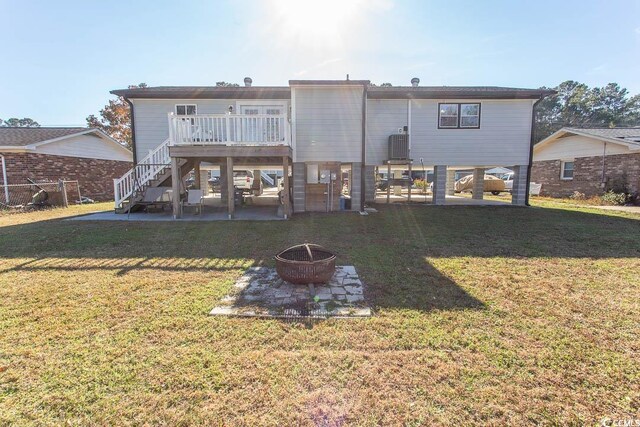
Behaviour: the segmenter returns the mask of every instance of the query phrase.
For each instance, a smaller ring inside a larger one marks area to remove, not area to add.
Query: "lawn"
[[[19,215],[0,215],[0,425],[298,425],[341,426],[475,424],[516,425],[599,424],[601,419],[640,419],[640,216],[543,202],[536,208],[384,206],[375,214],[298,215],[286,222],[143,223],[64,221],[61,217],[96,209],[94,205]],[[314,241],[337,250],[340,264],[354,264],[366,284],[366,295],[376,315],[366,320],[327,320],[308,325],[278,321],[213,317],[207,314],[248,266],[273,265],[272,257],[278,249],[303,241]]]

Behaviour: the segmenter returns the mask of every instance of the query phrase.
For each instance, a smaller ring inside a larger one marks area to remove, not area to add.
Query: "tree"
[[[394,86],[390,83],[386,82],[379,85],[378,85],[374,83],[370,83],[370,86],[373,87],[392,87]]]
[[[131,114],[129,106],[122,96],[109,101],[108,105],[101,109],[98,117],[92,114],[86,118],[88,127],[96,128],[101,130],[122,144],[131,149],[132,145],[131,118]],[[142,88],[146,88],[148,84],[140,83],[141,84],[128,86],[129,89]]]
[[[536,110],[535,140],[540,141],[563,127],[612,127],[638,125],[640,121],[640,96],[628,97],[628,91],[615,83],[610,83],[601,88],[596,87],[590,88],[585,84],[570,80],[562,83],[554,88],[558,93],[541,101]]]
[[[216,82],[216,87],[239,87],[240,85],[236,83],[230,83],[222,81],[218,82]]]
[[[30,118],[24,118],[20,119],[16,118],[9,118],[8,120],[4,120],[0,119],[0,127],[40,127],[39,123]]]

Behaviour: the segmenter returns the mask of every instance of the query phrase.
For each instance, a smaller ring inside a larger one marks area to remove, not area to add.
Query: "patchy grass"
[[[379,213],[364,217],[355,214],[299,215],[286,222],[149,223],[63,221],[60,217],[101,207],[95,206],[0,217],[0,424],[85,425],[342,425],[527,424],[546,425],[599,423],[602,418],[635,418],[640,410],[640,329],[638,318],[640,295],[640,219],[637,215],[552,205],[544,208],[381,206]],[[302,241],[318,242],[338,251],[340,264],[354,264],[367,285],[366,294],[377,314],[368,320],[329,320],[308,327],[271,320],[215,318],[206,315],[249,265],[273,265],[272,256],[280,249]]]

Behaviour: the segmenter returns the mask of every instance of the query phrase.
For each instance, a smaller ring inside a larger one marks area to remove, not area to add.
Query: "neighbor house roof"
[[[563,137],[575,135],[593,138],[606,142],[623,145],[635,150],[640,148],[640,127],[614,128],[580,128],[564,127],[536,144],[533,151],[538,151],[543,147]]]
[[[73,127],[39,127],[35,128],[19,127],[0,127],[0,146],[21,147],[41,142],[86,132],[89,128]]]
[[[557,93],[553,90],[541,89],[528,89],[490,86],[407,86],[385,87],[368,86],[368,97],[372,99],[505,99],[536,99]],[[109,93],[127,98],[166,99],[287,99],[291,97],[291,88],[282,86],[247,86],[231,87],[203,86],[160,86],[156,87],[137,88],[113,90]],[[290,86],[322,85],[334,86],[369,85],[369,80],[289,80]]]
[[[74,137],[82,135],[91,135],[101,139],[107,143],[118,147],[119,149],[131,154],[130,150],[108,135],[99,129],[93,128],[71,127],[0,127],[0,151],[21,152],[36,150],[37,147],[55,142],[62,141]]]

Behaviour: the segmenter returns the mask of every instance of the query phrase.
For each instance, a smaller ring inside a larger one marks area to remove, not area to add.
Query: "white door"
[[[244,115],[253,115],[260,116],[255,118],[247,117],[243,118],[241,127],[242,137],[241,142],[279,142],[284,138],[283,130],[284,123],[281,124],[281,118],[271,118],[263,116],[273,115],[278,116],[283,114],[284,110],[284,106],[278,105],[240,105],[240,113]]]

